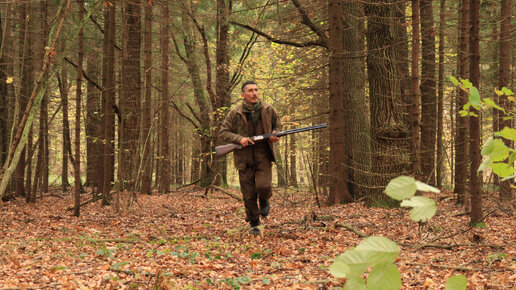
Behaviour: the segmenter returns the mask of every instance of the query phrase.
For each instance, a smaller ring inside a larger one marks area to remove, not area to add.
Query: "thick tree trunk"
[[[436,84],[435,73],[435,33],[434,26],[432,0],[420,0],[421,29],[422,43],[422,55],[421,78],[420,90],[421,94],[421,158],[422,180],[432,185],[435,185],[435,178],[436,164],[435,160],[436,146],[437,112]]]
[[[366,196],[368,180],[371,166],[370,141],[368,137],[370,130],[368,117],[367,113],[368,107],[365,94],[365,62],[364,45],[365,45],[363,21],[364,17],[364,7],[361,1],[353,0],[355,1],[344,1],[342,5],[344,10],[344,15],[351,15],[351,17],[344,17],[343,44],[344,53],[343,60],[342,75],[345,86],[345,90],[343,90],[344,114],[342,118],[346,119],[346,127],[343,134],[345,135],[345,165],[347,168],[347,184],[349,194],[356,199]]]
[[[345,141],[346,117],[344,111],[344,96],[346,91],[344,81],[344,67],[345,63],[344,56],[344,41],[343,37],[344,29],[344,12],[341,0],[328,0],[329,34],[329,51],[330,55],[329,66],[330,115],[330,190],[327,202],[330,205],[343,202],[350,202],[354,200],[348,192],[347,181],[348,172],[346,165],[346,145]]]
[[[161,28],[161,103],[160,145],[160,159],[161,163],[160,180],[160,185],[159,189],[161,193],[168,193],[170,190],[170,159],[169,136],[169,121],[170,117],[169,108],[168,77],[169,55],[169,14],[168,1],[163,1],[163,24]]]
[[[480,112],[473,108],[471,110],[476,113],[479,117],[470,117],[469,123],[470,133],[470,176],[469,187],[471,198],[471,212],[470,216],[472,225],[473,224],[480,221],[482,217],[482,201],[481,180],[477,171],[481,163],[480,144]],[[479,34],[479,22],[480,0],[472,0],[470,3],[470,18],[471,22],[470,29],[470,34],[469,51],[470,55],[469,78],[475,88],[479,88],[480,74],[480,57]]]
[[[467,154],[468,150],[468,128],[467,124],[468,118],[460,116],[459,112],[467,102],[467,94],[462,90],[459,91],[456,97],[456,122],[455,155],[455,170],[454,191],[457,195],[457,204],[465,204],[466,182],[466,177],[468,174]],[[469,30],[469,0],[462,0],[460,11],[460,17],[458,57],[458,76],[464,79],[468,78],[468,52],[469,42],[468,38]]]
[[[85,125],[86,135],[86,148],[87,152],[86,167],[86,184],[92,187],[96,187],[97,192],[101,192],[102,190],[101,176],[99,176],[98,167],[102,160],[102,142],[103,138],[102,133],[101,119],[103,115],[101,111],[101,94],[97,87],[88,81],[87,85],[86,108],[86,121]],[[87,75],[96,82],[98,82],[98,75],[100,75],[99,63],[100,59],[97,53],[92,53],[88,56],[87,63]]]
[[[512,44],[511,29],[511,0],[503,0],[500,2],[501,18],[500,30],[499,77],[498,84],[499,88],[508,87],[511,81],[511,48]],[[513,191],[510,185],[510,180],[500,181],[500,198],[503,200],[511,200],[513,197]],[[512,111],[511,101],[510,103],[505,95],[500,100],[500,105],[508,112]],[[511,120],[504,120],[502,115],[500,112],[499,120],[500,130],[507,126],[511,128]],[[511,143],[506,138],[505,141],[506,145],[512,148]]]
[[[148,194],[152,193],[151,183],[152,181],[152,161],[151,157],[152,153],[151,135],[152,103],[152,18],[152,3],[145,3],[144,38],[144,60],[145,82],[145,93],[142,106],[142,114],[143,116],[142,121],[143,159],[141,171],[142,171],[142,178],[141,193]]]
[[[8,114],[8,94],[7,86],[8,84],[4,81],[0,81],[0,167],[4,164],[7,159],[8,149],[9,143]],[[5,59],[5,54],[2,50],[0,58],[0,80],[7,80],[7,67]],[[4,23],[8,21],[6,16],[5,21],[0,14],[0,46],[5,45],[3,35],[4,37]]]
[[[137,154],[139,133],[140,133],[139,125],[141,98],[140,48],[141,44],[141,14],[140,3],[128,1],[124,3],[125,6],[123,20],[124,25],[123,30],[125,35],[122,41],[122,72],[122,94],[119,102],[121,117],[121,126],[119,158],[118,170],[119,180],[121,184],[121,189],[133,190],[136,182],[139,154]]]
[[[384,188],[390,180],[398,176],[406,174],[410,171],[410,143],[409,126],[406,122],[407,105],[402,88],[405,84],[403,78],[400,78],[401,72],[400,62],[402,58],[402,43],[398,38],[401,27],[401,20],[396,18],[397,12],[403,6],[398,0],[387,0],[366,5],[365,11],[368,18],[367,33],[367,42],[368,48],[367,63],[370,97],[371,137],[372,158],[373,162],[372,167],[372,186],[369,197],[369,201],[388,200],[383,193]]]

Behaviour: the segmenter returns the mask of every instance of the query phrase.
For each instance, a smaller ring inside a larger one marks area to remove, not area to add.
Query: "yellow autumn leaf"
[[[9,84],[13,83],[14,79],[13,77],[7,77],[6,82],[8,84]]]
[[[516,102],[516,98],[511,96],[509,96],[508,99],[509,100],[513,102]]]
[[[495,87],[494,91],[498,96],[502,96],[504,94],[501,90],[497,90]]]

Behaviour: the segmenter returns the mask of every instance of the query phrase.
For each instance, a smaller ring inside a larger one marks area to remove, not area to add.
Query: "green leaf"
[[[464,110],[460,110],[462,111],[459,111],[459,113],[461,117],[465,117],[468,116],[469,112]]]
[[[459,82],[455,77],[451,76],[449,77],[454,86],[458,86],[459,84]]]
[[[514,93],[509,89],[505,87],[504,86],[501,90],[505,95],[510,96],[514,95]]]
[[[516,176],[514,175],[509,176],[505,177],[501,180],[504,181],[515,178]]]
[[[401,281],[401,277],[398,268],[392,263],[383,263],[375,266],[371,272],[368,276],[367,283],[367,290],[384,290],[393,289],[398,290],[402,285]]]
[[[244,285],[249,283],[251,282],[251,278],[248,276],[243,276],[239,278],[239,282],[242,284],[244,284]]]
[[[368,264],[373,265],[381,263],[389,262],[393,262],[397,257],[399,252],[399,248],[396,243],[386,238],[379,236],[373,236],[364,239],[355,249],[357,251],[361,251],[365,256],[367,260]]]
[[[489,98],[484,98],[484,102],[488,105],[501,111],[504,111],[505,113],[505,110],[499,106],[492,100]]]
[[[514,174],[514,168],[513,166],[506,163],[500,162],[496,163],[492,163],[490,166],[494,173],[499,176],[503,178],[504,177],[509,176]]]
[[[483,156],[487,156],[491,154],[493,152],[494,148],[494,141],[492,137],[490,137],[486,142],[483,147],[481,151],[481,153]]]
[[[341,267],[337,270],[345,273],[344,277],[357,276],[363,273],[367,270],[368,266],[367,256],[362,252],[354,249],[352,250],[348,250],[336,258],[335,262],[338,262],[336,266]],[[346,266],[342,266],[342,263],[346,264]],[[331,271],[331,265],[330,268]]]
[[[447,280],[447,281],[445,285],[445,290],[465,290],[467,286],[467,278],[463,275],[456,275],[451,277]]]
[[[471,88],[473,86],[471,82],[467,79],[461,79],[463,86],[467,89]]]
[[[483,160],[483,161],[477,170],[477,174],[482,171],[483,171],[488,168],[490,167],[488,166],[490,166],[492,162],[490,158],[488,156],[487,158]]]
[[[384,191],[388,196],[396,200],[402,200],[408,198],[412,196],[416,193],[417,189],[416,183],[414,178],[407,176],[399,176],[399,177],[392,179],[389,183]]]
[[[505,127],[500,131],[496,133],[498,133],[497,135],[501,136],[506,139],[513,140],[511,141],[516,141],[516,129],[511,128],[507,127]]]
[[[347,278],[349,273],[353,272],[352,271],[350,266],[341,260],[337,259],[329,266],[329,271],[332,276],[339,278]]]
[[[366,286],[364,278],[360,276],[352,276],[347,279],[344,287],[343,290],[365,290],[366,288]]]
[[[440,190],[427,184],[416,180],[416,182],[415,180],[417,190],[424,192],[429,192],[440,193]]]
[[[486,154],[493,162],[502,161],[508,158],[509,156],[510,149],[504,144],[503,140],[499,139],[495,139],[492,141],[493,145],[493,151],[488,154]]]
[[[469,94],[468,99],[472,104],[473,105],[480,106],[481,104],[481,99],[477,88],[473,86],[469,89]]]
[[[434,216],[436,212],[436,204],[434,200],[426,197],[420,196],[415,196],[407,200],[401,202],[401,207],[414,207],[410,212],[410,219],[414,221],[425,221],[430,218]]]

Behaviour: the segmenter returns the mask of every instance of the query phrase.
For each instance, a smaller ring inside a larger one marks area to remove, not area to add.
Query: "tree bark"
[[[75,132],[74,148],[75,152],[74,175],[75,179],[74,184],[74,216],[79,217],[80,215],[80,203],[81,185],[80,162],[80,150],[81,152],[80,143],[81,124],[80,120],[82,111],[81,105],[82,91],[83,60],[84,58],[84,35],[82,27],[78,36],[78,55],[77,66],[78,64],[76,83],[76,97]],[[79,20],[84,17],[84,0],[77,0]]]
[[[141,193],[148,194],[152,193],[151,183],[152,181],[152,158],[151,160],[152,152],[151,136],[152,108],[152,22],[153,18],[152,11],[153,7],[151,3],[145,3],[144,36],[144,60],[145,82],[145,93],[142,108],[143,112],[142,125],[143,151],[143,159],[141,171],[142,171],[142,182]]]
[[[436,147],[437,111],[436,85],[435,72],[435,32],[434,28],[432,0],[420,0],[421,27],[422,45],[421,44],[422,52],[421,81],[420,87],[421,97],[421,160],[422,178],[424,182],[435,185],[435,178],[436,164],[435,159]]]
[[[139,155],[137,153],[138,145],[138,141],[140,130],[139,125],[141,98],[140,100],[141,90],[140,55],[141,37],[141,3],[128,1],[124,3],[123,29],[125,36],[122,41],[122,72],[122,94],[119,102],[121,117],[121,126],[119,158],[119,180],[122,190],[132,190],[135,188]]]
[[[470,176],[469,187],[471,198],[471,206],[470,223],[473,224],[479,222],[482,217],[482,203],[481,180],[477,171],[481,163],[480,144],[480,111],[476,110],[472,105],[472,112],[475,112],[479,117],[470,117],[469,123],[470,133]],[[469,35],[470,39],[469,46],[470,59],[469,74],[469,78],[475,88],[479,88],[480,74],[480,57],[479,34],[479,22],[480,0],[470,0],[470,18],[471,22]]]
[[[114,52],[115,44],[115,27],[116,1],[109,1],[110,5],[106,5],[104,15],[105,19],[104,28],[104,55],[103,64],[104,68],[103,73],[103,85],[104,89],[103,96],[103,111],[104,115],[103,120],[103,147],[102,174],[103,172],[102,189],[103,196],[102,205],[108,205],[110,193],[114,179],[114,136],[115,138],[114,114],[113,110],[115,103],[115,72],[114,74],[115,58]]]
[[[466,178],[468,174],[467,154],[468,150],[468,127],[467,125],[468,117],[461,117],[458,111],[462,110],[467,101],[467,95],[463,90],[459,90],[456,99],[456,122],[455,155],[455,170],[454,191],[457,195],[457,204],[465,204]],[[460,11],[459,43],[458,52],[458,76],[464,79],[468,78],[468,52],[469,42],[468,38],[469,30],[469,14],[470,0],[462,0]]]
[[[161,163],[160,180],[160,185],[159,189],[161,193],[168,193],[170,190],[170,159],[169,136],[169,130],[168,132],[170,115],[169,110],[168,76],[169,56],[168,58],[169,50],[169,24],[170,18],[168,5],[168,1],[163,1],[163,24],[161,28],[161,101],[160,99],[161,106],[160,143],[161,141],[160,150],[160,159]]]
[[[330,115],[330,154],[333,158],[330,158],[330,190],[327,202],[330,205],[338,203],[350,202],[354,200],[348,192],[346,178],[348,176],[346,165],[346,147],[345,140],[346,118],[344,114],[344,97],[345,93],[344,76],[344,43],[343,39],[344,25],[344,14],[342,1],[336,0],[328,0],[329,36],[328,46],[330,55],[329,66]]]
[[[419,0],[412,0],[412,48],[411,71],[412,76],[411,85],[411,136],[412,134],[411,155],[412,171],[416,179],[420,179],[421,177],[420,140],[420,101],[419,78],[419,61],[420,39],[420,32],[419,27],[420,25]]]
[[[437,116],[437,126],[436,159],[436,185],[438,188],[442,188],[443,180],[444,166],[443,166],[446,153],[444,149],[443,138],[444,131],[443,130],[444,104],[444,64],[445,32],[446,0],[440,0],[439,41],[439,49],[438,47],[439,55],[438,77]]]
[[[500,31],[499,76],[498,84],[499,88],[508,87],[511,81],[511,49],[512,45],[511,28],[511,7],[511,0],[503,0],[500,2],[501,18]],[[510,185],[510,180],[500,181],[500,198],[503,200],[509,200],[513,199],[513,191]],[[508,112],[512,111],[512,103],[507,100],[507,96],[500,97],[500,105]],[[499,122],[500,130],[507,126],[507,127],[511,128],[511,120],[504,120],[501,112],[499,112]],[[512,148],[510,140],[504,139],[505,144],[511,148]]]
[[[61,99],[62,114],[63,118],[62,123],[62,167],[61,175],[62,183],[62,190],[67,191],[70,185],[68,179],[68,159],[71,153],[68,149],[70,145],[68,142],[70,142],[69,115],[68,117],[68,91],[69,89],[67,73],[65,68],[63,68],[60,76],[59,84]]]

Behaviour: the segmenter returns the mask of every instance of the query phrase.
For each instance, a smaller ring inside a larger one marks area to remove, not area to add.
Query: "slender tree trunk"
[[[144,38],[144,60],[145,82],[145,93],[143,101],[142,110],[143,119],[142,120],[143,158],[142,169],[142,182],[141,193],[148,194],[152,193],[151,183],[152,181],[152,161],[151,157],[152,153],[151,135],[152,93],[152,18],[152,7],[151,3],[145,3]]]
[[[233,1],[217,0],[217,37],[216,60],[216,91],[217,101],[214,107],[219,114],[215,117],[216,123],[216,133],[220,127],[227,110],[219,110],[219,108],[229,108],[231,105],[229,74],[230,59],[229,54],[229,26],[228,19],[232,10],[231,3]],[[225,187],[227,186],[227,156],[225,156],[216,160],[216,167],[219,175],[218,184]],[[218,141],[214,142],[219,145]]]
[[[294,134],[293,134],[288,137],[290,137],[289,156],[289,160],[290,164],[289,167],[291,168],[289,178],[289,185],[293,186],[294,187],[298,187],[297,178],[297,157],[296,150],[297,152],[296,143],[296,138]]]
[[[104,116],[103,121],[104,142],[103,159],[103,179],[102,188],[103,196],[102,205],[109,205],[108,196],[111,190],[114,179],[114,137],[115,133],[114,118],[115,92],[115,72],[114,74],[115,62],[114,48],[115,46],[115,27],[116,1],[110,1],[111,5],[107,5],[105,9],[104,42],[104,67],[103,76],[104,80],[103,109]]]
[[[511,49],[512,45],[511,26],[511,7],[511,0],[503,0],[500,2],[501,18],[500,31],[499,76],[498,84],[499,88],[508,87],[511,81]],[[503,200],[511,200],[513,197],[513,192],[509,180],[500,182],[500,198]],[[508,101],[506,96],[503,96],[500,100],[500,105],[508,112],[512,111],[512,107],[511,102]],[[500,111],[499,116],[499,120],[500,130],[507,126],[507,127],[512,128],[511,124],[511,120],[506,120],[505,121]],[[512,148],[511,143],[505,138],[505,144]]]
[[[344,27],[344,12],[341,0],[328,0],[329,34],[329,51],[330,55],[329,66],[330,115],[330,190],[327,202],[330,205],[338,203],[350,202],[354,200],[348,192],[347,181],[346,177],[348,174],[346,166],[346,146],[344,133],[346,128],[346,117],[344,113],[344,97],[345,93],[344,74],[344,41],[343,37]]]
[[[67,191],[70,185],[68,179],[68,160],[70,152],[68,150],[70,138],[69,120],[68,111],[68,89],[69,89],[67,73],[65,69],[62,69],[62,71],[59,83],[61,98],[61,103],[63,120],[62,135],[62,171],[61,175],[62,181],[62,190]]]
[[[8,97],[8,92],[7,88],[8,84],[4,81],[0,81],[0,165],[3,165],[7,159],[9,140],[8,117],[8,106],[9,102]],[[6,49],[4,39],[4,26],[9,27],[4,23],[7,23],[7,15],[5,15],[5,20],[0,13],[0,47],[4,47],[4,51],[1,51],[0,64],[0,80],[7,80],[7,67],[5,57],[5,51]]]
[[[454,191],[457,195],[457,204],[465,204],[466,182],[466,177],[468,173],[467,154],[468,150],[468,129],[467,122],[469,117],[461,117],[459,112],[467,102],[467,95],[463,90],[459,90],[456,99],[456,131],[457,135],[455,139],[455,170]],[[468,38],[469,30],[469,14],[470,0],[462,0],[460,10],[460,23],[458,55],[458,76],[464,79],[468,78],[468,52],[469,42]]]
[[[170,124],[169,119],[169,95],[168,91],[169,85],[168,81],[169,51],[169,24],[170,18],[169,14],[168,1],[163,1],[163,24],[161,28],[161,103],[161,124],[160,129],[161,135],[160,139],[161,143],[160,149],[161,161],[160,184],[159,190],[163,193],[168,193],[170,190],[170,161],[169,134],[168,128]]]
[[[84,54],[84,35],[82,27],[78,37],[78,56],[77,65],[76,92],[75,133],[74,147],[75,151],[74,175],[75,179],[74,184],[74,205],[75,207],[74,212],[74,216],[79,217],[80,215],[80,201],[81,185],[80,162],[80,140],[81,124],[80,120],[82,111],[81,107],[82,89],[83,62]],[[84,5],[84,0],[77,0],[78,5],[79,19],[82,19],[84,15],[83,11]]]
[[[421,95],[421,165],[423,181],[427,182],[435,186],[435,175],[436,167],[435,156],[436,150],[437,108],[435,69],[435,32],[434,28],[432,0],[420,0],[421,27],[422,45],[422,56],[421,79],[420,89]]]
[[[102,159],[102,155],[101,146],[103,137],[102,135],[101,120],[102,116],[101,107],[101,98],[100,91],[91,83],[87,81],[86,112],[86,120],[85,124],[86,138],[86,149],[87,153],[86,166],[86,184],[92,187],[96,187],[97,192],[102,192],[102,183],[98,182],[103,179],[99,176],[98,166]],[[98,82],[98,75],[100,75],[99,64],[100,59],[97,53],[93,52],[87,56],[87,75],[96,82]],[[95,49],[96,52],[99,49]]]
[[[469,187],[471,198],[471,212],[470,216],[472,224],[479,222],[482,217],[482,203],[481,180],[477,172],[481,162],[480,145],[480,111],[473,108],[471,110],[476,113],[479,117],[470,117],[469,123],[470,133],[470,176]],[[470,18],[471,22],[470,29],[470,38],[469,49],[470,55],[469,78],[475,88],[479,88],[480,74],[480,66],[479,24],[480,0],[472,0],[470,8]]]
[[[437,128],[436,159],[436,185],[438,188],[442,188],[443,180],[443,174],[444,168],[443,164],[446,157],[444,149],[443,138],[444,131],[443,127],[444,107],[444,59],[445,37],[445,16],[446,0],[440,0],[439,41],[439,56],[438,79],[438,94],[437,101],[438,99],[437,116]]]
[[[420,101],[419,78],[419,61],[420,39],[420,32],[419,28],[420,24],[419,14],[419,0],[412,0],[412,49],[411,72],[412,76],[411,87],[411,132],[412,136],[411,153],[412,171],[418,180],[421,176],[420,142]]]

